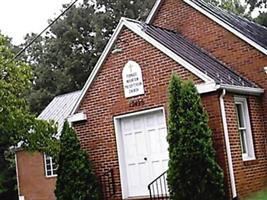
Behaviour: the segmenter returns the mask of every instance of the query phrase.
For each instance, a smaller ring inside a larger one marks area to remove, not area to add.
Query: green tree
[[[246,3],[250,5],[250,10],[252,11],[257,8],[267,8],[267,0],[245,0]]]
[[[57,141],[53,135],[56,131],[56,127],[49,123],[41,120],[37,120],[35,116],[30,113],[25,99],[24,98],[26,92],[30,89],[31,85],[32,72],[30,67],[23,63],[22,62],[13,60],[14,55],[11,50],[12,46],[9,39],[0,34],[0,199],[11,199],[16,197],[17,193],[15,193],[15,176],[14,163],[10,162],[9,156],[10,154],[10,148],[15,146],[20,142],[23,148],[30,150],[37,150],[50,152],[54,152],[58,148]]]
[[[206,0],[206,2],[208,2],[214,5],[224,9],[232,12],[238,15],[248,18],[250,18],[250,12],[248,12],[248,4],[241,3],[241,1],[239,0]]]
[[[267,12],[261,12],[259,16],[255,19],[255,22],[260,24],[266,27],[267,27]]]
[[[28,96],[28,100],[31,106],[31,110],[38,114],[44,108],[54,96],[59,94],[81,89],[96,63],[106,44],[113,32],[118,22],[121,17],[129,17],[135,19],[144,19],[153,4],[155,0],[135,0],[131,1],[127,0],[123,0],[119,1],[115,0],[100,0],[95,4],[89,3],[92,1],[84,0],[82,4],[75,5],[59,20],[58,20],[44,36],[39,38],[35,43],[28,48],[24,56],[24,60],[28,62],[33,68],[34,75],[33,88]],[[36,36],[36,34],[29,34],[25,37],[26,41],[21,47],[24,46]],[[63,5],[64,8],[68,5]]]
[[[202,107],[200,98],[194,85],[192,82],[182,82],[177,75],[172,75],[169,87],[169,114],[168,129],[169,157],[169,167],[167,177],[171,199],[176,200],[224,200],[225,198],[223,180],[223,173],[216,161],[215,156],[215,152],[212,145],[211,131],[208,126],[208,119],[207,114]]]
[[[267,27],[267,16],[266,11],[263,10],[265,8],[266,10],[267,6],[267,1],[265,0],[247,0],[243,1],[239,0],[204,0],[214,5],[224,9],[232,12],[236,14],[246,18],[250,20],[252,20],[259,24],[264,26]],[[259,9],[262,10],[258,16],[256,18],[252,18],[252,13],[255,9]]]
[[[55,194],[58,200],[100,200],[101,198],[100,188],[98,184],[95,176],[93,172],[86,152],[81,149],[77,136],[74,130],[65,122],[62,132],[61,137],[61,141],[59,157],[58,163],[59,167],[57,172],[58,174],[57,178]]]

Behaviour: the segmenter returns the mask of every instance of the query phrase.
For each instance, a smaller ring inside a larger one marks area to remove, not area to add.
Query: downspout
[[[20,196],[20,186],[19,179],[19,175],[18,172],[19,174],[18,167],[17,155],[15,151],[15,157],[16,171],[17,186],[18,194],[19,198]]]
[[[234,172],[233,167],[233,165],[231,151],[230,143],[229,138],[228,127],[226,117],[225,106],[224,101],[224,97],[226,93],[226,91],[224,88],[220,97],[220,106],[222,118],[224,132],[224,136],[225,140],[226,149],[228,164],[229,171],[232,194],[233,199],[238,199],[237,196],[236,188]]]

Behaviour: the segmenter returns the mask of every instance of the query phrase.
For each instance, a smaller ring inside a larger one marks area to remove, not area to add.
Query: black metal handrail
[[[148,187],[149,192],[150,196],[150,200],[155,200],[153,199],[162,200],[168,200],[169,198],[169,194],[167,182],[167,171],[166,171],[163,173],[149,184]]]
[[[101,176],[100,175],[100,179],[102,191],[104,198],[104,199],[108,200],[112,199],[115,195],[116,191],[114,178],[114,174],[113,169],[110,169]]]

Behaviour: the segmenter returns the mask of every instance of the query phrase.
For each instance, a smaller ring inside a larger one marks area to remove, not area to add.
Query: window
[[[45,163],[44,161],[45,167],[45,175],[48,177],[52,177],[57,175],[57,164],[56,164],[54,159],[52,157],[45,154],[44,155],[44,159]]]
[[[239,135],[240,139],[241,148],[242,152],[242,156],[243,160],[250,160],[255,159],[255,155],[254,150],[252,135],[250,123],[250,119],[249,115],[247,102],[246,98],[242,97],[235,97],[235,106],[237,118]]]

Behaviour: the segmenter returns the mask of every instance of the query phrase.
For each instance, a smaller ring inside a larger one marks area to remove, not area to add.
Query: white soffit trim
[[[67,121],[70,123],[76,122],[88,120],[87,119],[86,113],[85,115],[83,112],[79,112],[81,113],[78,113],[71,115],[67,118]]]
[[[71,113],[72,116],[77,110],[84,96],[97,74],[100,68],[104,62],[108,54],[111,50],[117,38],[123,27],[124,26],[125,26],[145,40],[161,51],[174,60],[179,63],[184,67],[201,79],[207,83],[214,83],[214,80],[209,77],[205,74],[180,57],[152,38],[142,31],[141,28],[140,23],[138,26],[139,21],[131,20],[136,22],[130,22],[125,18],[121,18],[121,19],[111,38],[105,48],[96,65],[91,73],[82,90],[80,96],[76,102]]]
[[[203,84],[199,84],[195,85],[199,94],[202,94],[216,91],[218,90],[220,86],[218,85],[215,84],[217,83],[205,83]]]
[[[155,14],[158,10],[160,5],[161,5],[162,1],[163,0],[156,0],[155,4],[154,5],[147,18],[145,22],[148,24],[150,24],[152,20],[153,19]]]
[[[267,49],[266,49],[249,38],[247,37],[243,34],[233,28],[226,23],[221,20],[208,12],[204,9],[200,7],[191,1],[189,0],[184,0],[184,2],[185,2],[203,14],[220,25],[224,28],[226,29],[238,37],[246,42],[260,51],[266,55],[267,55]]]

